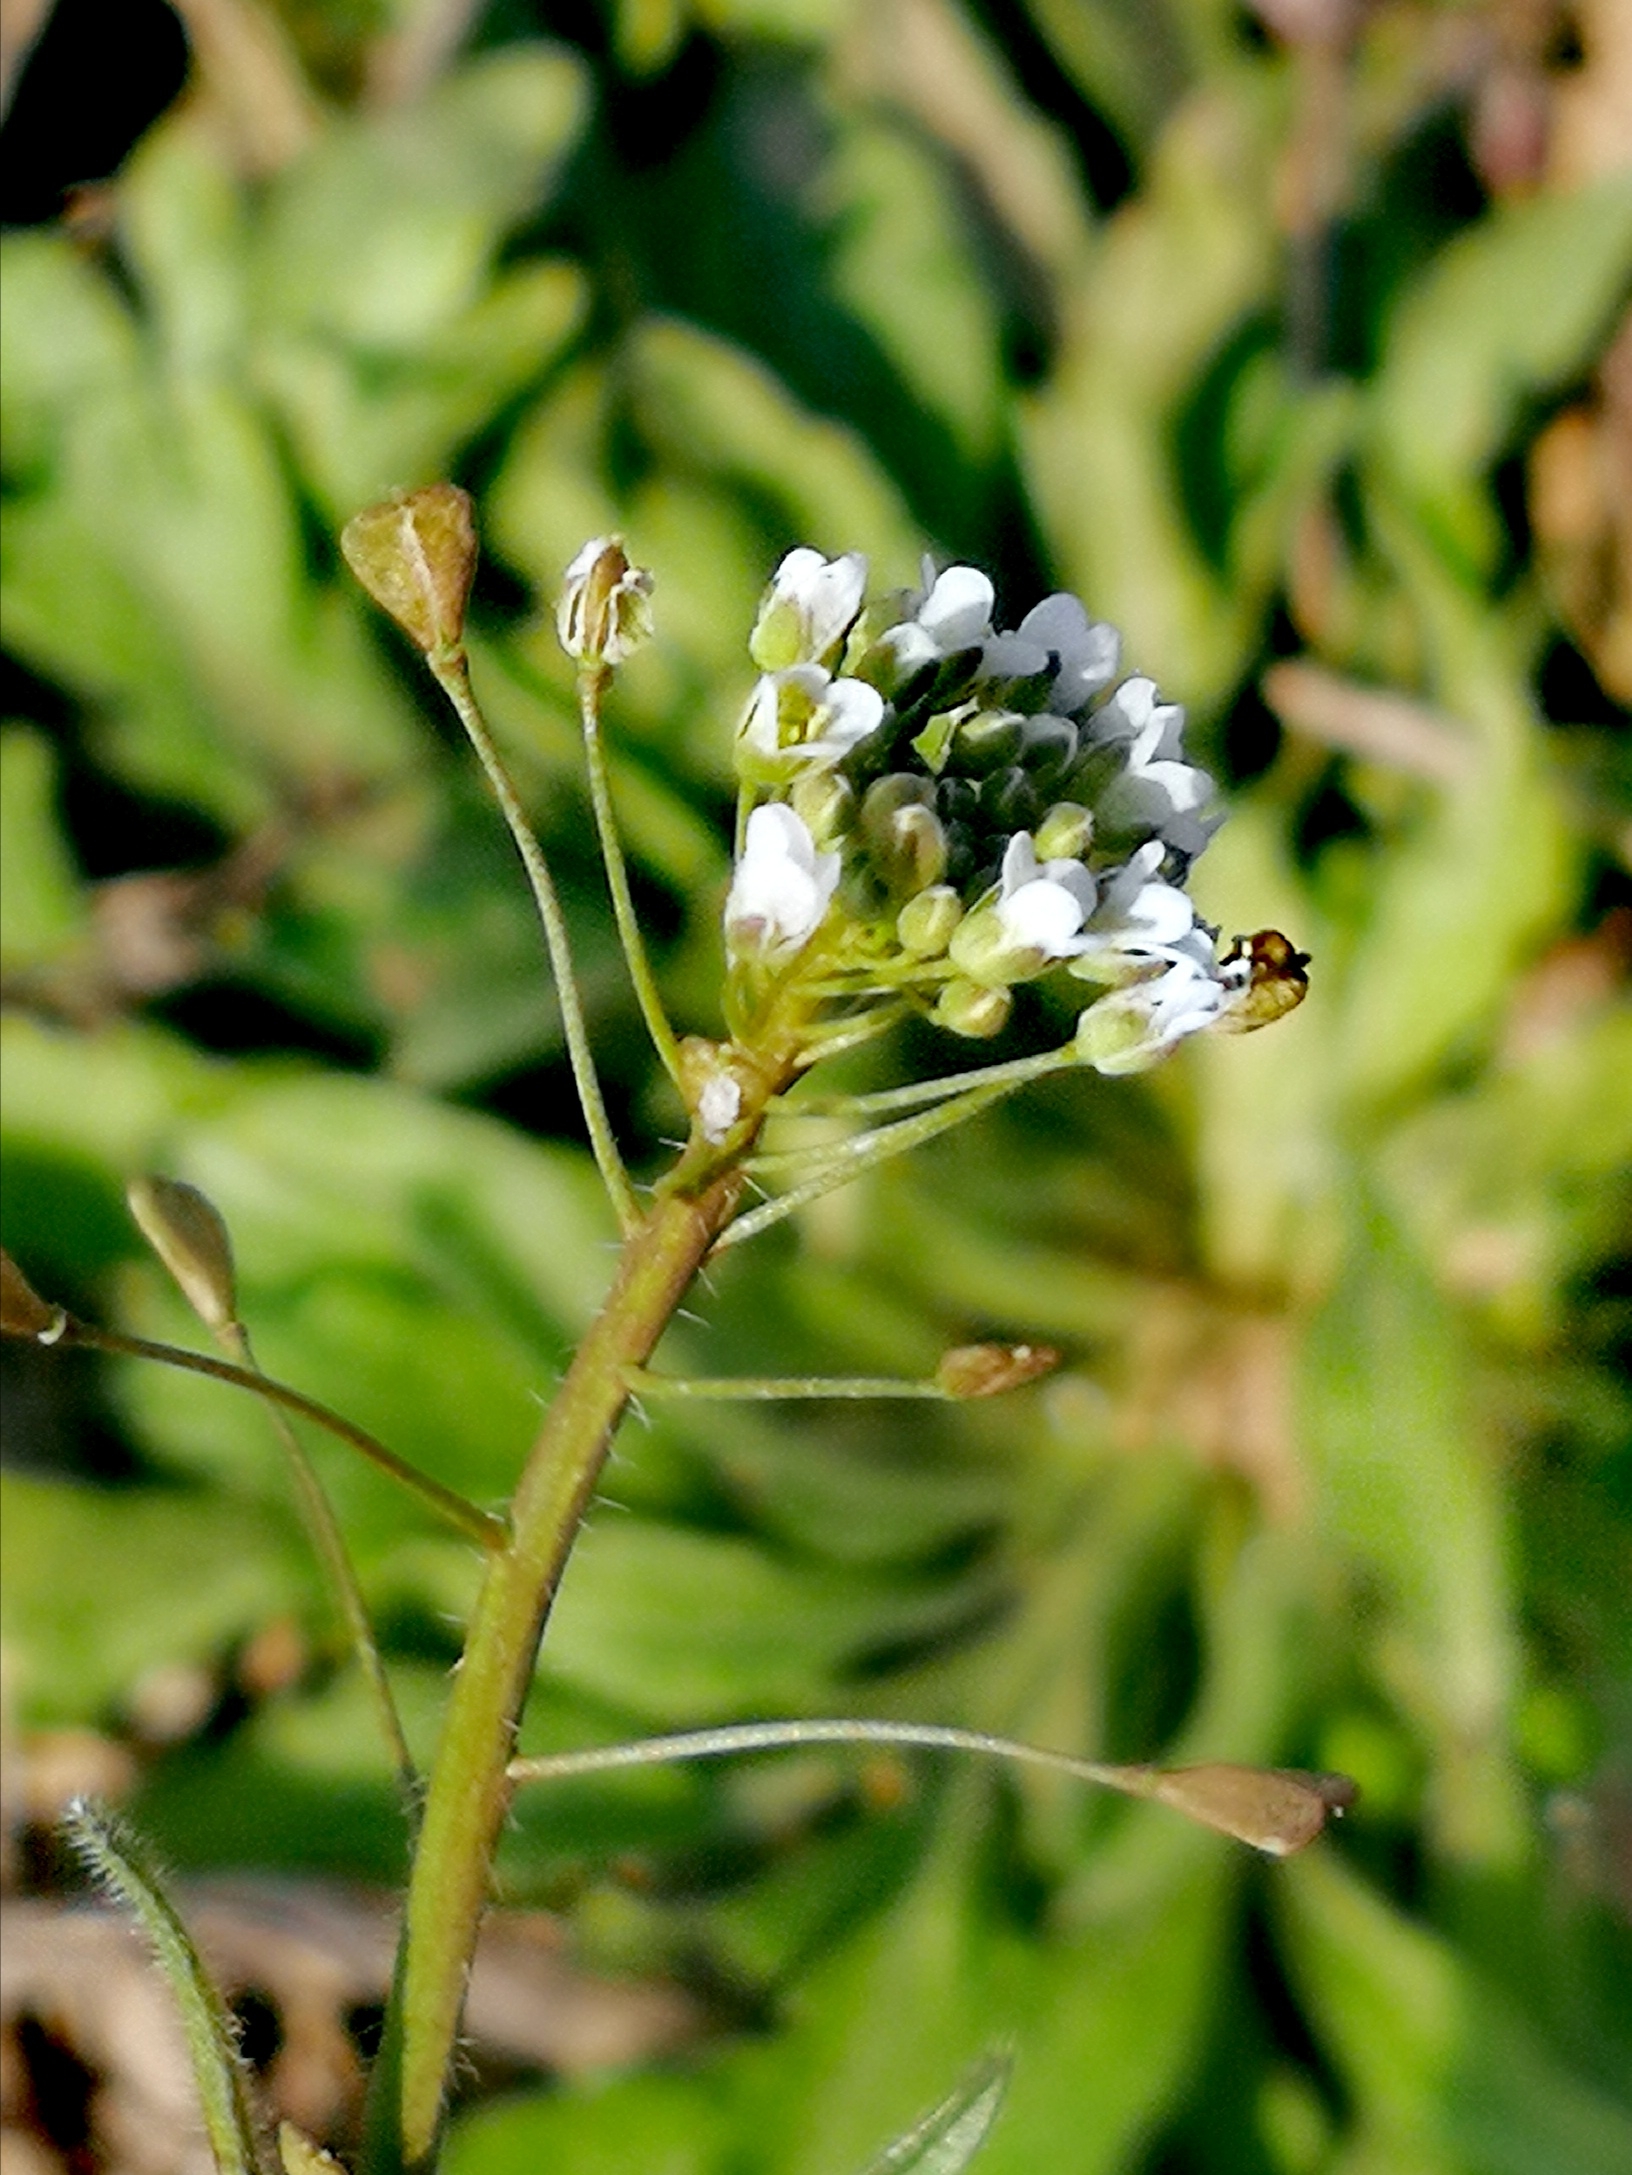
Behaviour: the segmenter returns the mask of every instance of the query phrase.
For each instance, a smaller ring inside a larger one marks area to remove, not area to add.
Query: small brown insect
[[[1297,1007],[1307,994],[1309,954],[1298,951],[1280,931],[1268,929],[1235,939],[1221,964],[1226,968],[1243,960],[1250,962],[1248,973],[1235,1002],[1217,1023],[1228,1032],[1250,1032],[1272,1023]]]

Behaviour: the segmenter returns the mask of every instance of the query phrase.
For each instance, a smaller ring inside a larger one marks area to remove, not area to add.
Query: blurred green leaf
[[[1310,1327],[1299,1399],[1324,1531],[1373,1596],[1372,1657],[1385,1682],[1436,1749],[1433,1820],[1442,1849],[1475,1862],[1505,1863],[1521,1848],[1521,1819],[1508,1752],[1508,1720],[1517,1656],[1507,1523],[1493,1448],[1478,1429],[1470,1393],[1471,1355],[1465,1330],[1397,1231],[1373,1210],[1343,1275]]]
[[[57,769],[53,748],[40,734],[8,727],[0,737],[0,948],[7,970],[53,962],[68,953],[86,934],[86,905],[81,882],[60,826],[56,805]]]
[[[592,1519],[572,1557],[545,1652],[544,1669],[633,1712],[691,1722],[733,1718],[747,1711],[795,1711],[834,1697],[834,1684],[870,1652],[949,1628],[969,1616],[975,1597],[943,1582],[913,1586],[815,1566],[782,1562],[749,1541],[621,1515],[609,1506]]]
[[[1565,2168],[1586,2175],[1612,2175],[1632,2157],[1632,2109],[1573,2073],[1520,2015],[1509,1993],[1486,1983],[1460,1963],[1451,1945],[1403,1917],[1331,1855],[1318,1851],[1285,1871],[1279,1908],[1297,1980],[1310,2003],[1314,2025],[1358,2106],[1361,2164],[1499,2175],[1556,2175]]]
[[[997,2116],[1013,2061],[1008,2056],[987,2056],[974,2065],[957,2087],[906,2134],[895,2142],[873,2163],[867,2175],[907,2175],[907,2171],[923,2171],[923,2175],[960,2175],[974,2158]]]
[[[1498,516],[1483,491],[1483,472],[1500,451],[1520,403],[1553,392],[1582,370],[1595,342],[1632,290],[1632,185],[1620,175],[1569,193],[1550,193],[1496,209],[1447,245],[1424,278],[1409,288],[1390,326],[1388,350],[1372,396],[1379,450],[1404,493],[1461,560],[1484,573],[1492,569],[1499,544]]]
[[[319,1573],[307,1563],[298,1521],[186,1491],[145,1488],[104,1489],[8,1474],[4,1480],[2,1623],[20,1710],[32,1724],[105,1724],[148,1672],[176,1662],[224,1659],[228,1649],[283,1611],[308,1615],[320,1590]]]

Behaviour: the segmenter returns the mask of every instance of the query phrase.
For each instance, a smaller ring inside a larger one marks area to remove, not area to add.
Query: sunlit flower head
[[[867,601],[860,555],[831,559],[804,548],[785,557],[762,604],[750,649],[761,670],[737,729],[736,768],[748,815],[727,909],[727,937],[734,959],[789,962],[831,914],[831,940],[822,945],[818,1009],[914,1006],[955,1035],[981,1039],[1004,1030],[1019,987],[1063,967],[1094,990],[1074,1044],[1081,1061],[1110,1072],[1138,1071],[1204,1027],[1247,1029],[1289,1009],[1302,994],[1302,957],[1271,931],[1221,955],[1217,932],[1196,917],[1185,879],[1220,820],[1211,777],[1184,754],[1184,713],[1141,674],[1117,682],[1120,637],[1069,593],[1051,594],[1002,631],[992,581],[975,566],[924,567],[918,587]]]

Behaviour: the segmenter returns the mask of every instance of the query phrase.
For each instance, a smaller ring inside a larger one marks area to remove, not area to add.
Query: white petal
[[[1002,893],[1006,897],[1036,877],[1038,870],[1034,841],[1029,833],[1022,831],[1014,834],[1010,839],[1004,853],[1001,874]]]
[[[1048,959],[1066,958],[1081,949],[1080,931],[1083,917],[1081,904],[1066,887],[1041,877],[1023,885],[997,903],[997,915],[1007,938],[1015,945],[1039,951]]]
[[[991,633],[990,620],[995,594],[991,580],[977,569],[960,565],[947,568],[938,576],[916,615],[918,624],[934,638],[942,656],[982,641]]]
[[[1046,671],[1051,655],[1044,645],[1014,631],[993,635],[984,643],[979,675],[982,680],[1011,680],[1031,677]]]
[[[1040,873],[1043,878],[1063,890],[1075,900],[1083,918],[1093,911],[1097,900],[1097,884],[1091,872],[1080,862],[1062,859],[1043,862]]]
[[[884,698],[872,684],[849,678],[835,679],[812,721],[814,732],[805,752],[815,757],[819,749],[825,760],[836,760],[877,729],[884,715]]]

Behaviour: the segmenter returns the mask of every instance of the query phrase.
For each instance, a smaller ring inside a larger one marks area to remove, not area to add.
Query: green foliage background
[[[1348,1769],[1366,1794],[1341,1836],[1274,1870],[1156,1810],[949,1767],[886,1773],[828,1756],[565,1785],[524,1805],[504,1850],[505,1893],[568,1910],[589,1959],[708,1984],[740,2020],[689,2066],[528,2094],[466,2117],[450,2154],[459,2175],[539,2167],[819,2175],[857,2167],[996,2040],[1017,2044],[1015,2082],[981,2167],[1075,2175],[1616,2175],[1631,2164],[1632,1408],[1625,1377],[1632,1042],[1624,960],[1632,780],[1613,660],[1526,509],[1526,457],[1559,410],[1584,401],[1632,286],[1632,183],[1622,174],[1477,175],[1478,69],[1443,63],[1495,10],[1379,7],[1336,58],[1284,44],[1219,2],[648,0],[563,12],[480,9],[466,49],[390,95],[387,9],[291,6],[243,80],[213,62],[133,151],[95,228],[35,227],[4,238],[5,622],[29,709],[4,738],[5,1239],[44,1291],[143,1333],[193,1335],[121,1208],[125,1176],[154,1167],[201,1184],[227,1215],[262,1361],[480,1501],[502,1502],[549,1388],[606,1281],[610,1227],[564,1090],[557,1017],[510,849],[426,689],[337,567],[338,525],[388,488],[452,475],[477,493],[486,547],[473,671],[567,885],[598,1049],[642,1168],[679,1121],[640,1043],[587,838],[569,683],[543,608],[580,543],[614,527],[656,575],[659,639],[619,679],[613,783],[676,1018],[714,1027],[731,732],[759,588],[791,543],[870,552],[877,580],[912,580],[923,547],[991,566],[1010,622],[1049,585],[1076,587],[1191,713],[1193,747],[1233,784],[1233,814],[1196,877],[1203,909],[1229,929],[1278,924],[1315,955],[1308,1004],[1268,1035],[1196,1049],[1144,1083],[1056,1082],[730,1259],[664,1357],[706,1371],[918,1371],[973,1334],[1056,1340],[1069,1366],[1050,1386],[983,1409],[666,1408],[629,1433],[572,1568],[525,1733],[537,1748],[758,1713],[855,1711],[955,1720],[1117,1758],[1217,1757]],[[171,1861],[397,1875],[392,1789],[259,1412],[196,1380],[24,1356],[5,1505],[8,1682],[22,1724],[123,1726],[165,1664],[223,1657],[288,1613],[318,1656],[301,1681],[227,1727],[147,1758],[132,1815]],[[317,1442],[419,1743],[429,1743],[473,1562],[379,1478]],[[1277,727],[1258,685],[1289,655],[1417,702],[1404,762]],[[1315,87],[1336,81],[1343,158],[1323,200]],[[867,1085],[946,1056],[926,1040],[877,1064]]]

